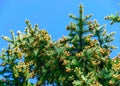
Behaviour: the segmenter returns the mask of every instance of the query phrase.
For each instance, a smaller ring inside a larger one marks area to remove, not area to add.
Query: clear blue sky
[[[111,55],[111,57],[116,56],[120,51],[119,47],[120,43],[120,35],[119,37],[120,30],[120,26],[119,24],[115,24],[112,26],[110,26],[109,21],[104,20],[104,16],[108,15],[112,13],[116,13],[120,8],[119,4],[119,0],[0,0],[0,36],[5,35],[10,36],[10,30],[15,30],[13,31],[17,32],[17,30],[23,31],[26,26],[24,22],[25,22],[26,19],[29,19],[32,24],[33,25],[37,23],[41,29],[44,28],[51,34],[53,39],[56,40],[64,35],[67,35],[68,33],[65,29],[66,25],[73,20],[69,18],[68,14],[72,13],[76,15],[78,15],[79,6],[82,2],[83,6],[84,4],[85,14],[89,14],[92,13],[93,15],[92,19],[96,18],[100,24],[107,24],[106,30],[107,28],[108,32],[110,32],[115,31],[116,33],[115,37],[115,41],[112,43],[117,46],[118,46],[118,49],[114,51]],[[1,37],[0,39],[0,49],[4,47],[6,47],[7,43]]]

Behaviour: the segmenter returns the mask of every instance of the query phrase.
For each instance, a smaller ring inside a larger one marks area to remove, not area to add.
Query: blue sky
[[[91,14],[92,12],[93,16],[92,19],[97,19],[100,24],[107,24],[106,30],[107,28],[108,32],[110,32],[115,31],[116,33],[115,37],[115,41],[112,43],[117,46],[118,46],[118,49],[114,51],[111,55],[111,57],[116,56],[120,51],[119,47],[120,43],[120,35],[119,37],[120,29],[119,31],[120,26],[119,24],[115,24],[111,26],[110,27],[110,22],[105,20],[104,19],[105,16],[110,14],[113,13],[113,14],[117,12],[118,11],[120,11],[119,9],[120,7],[118,4],[119,4],[119,0],[0,0],[0,36],[5,35],[10,36],[10,30],[14,30],[16,34],[17,30],[24,31],[25,26],[26,28],[25,21],[27,19],[29,19],[32,25],[37,24],[38,24],[41,29],[45,28],[52,36],[53,40],[56,40],[64,35],[67,35],[68,33],[65,29],[66,25],[73,19],[70,19],[68,15],[71,13],[78,15],[79,7],[80,4],[82,3],[84,6],[85,11],[85,15],[87,14]],[[3,48],[5,48],[7,44],[1,37],[0,39],[0,49]]]

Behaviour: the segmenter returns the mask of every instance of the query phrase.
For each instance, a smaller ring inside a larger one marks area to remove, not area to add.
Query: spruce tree
[[[84,16],[84,12],[82,4],[81,6],[80,4],[79,17],[77,17],[72,14],[72,15],[69,16],[74,19],[76,23],[72,22],[71,21],[69,25],[67,25],[66,29],[71,32],[69,34],[66,38],[64,36],[59,42],[64,45],[65,43],[68,44],[68,47],[66,47],[66,51],[68,54],[69,55],[62,59],[65,59],[63,60],[62,61],[65,66],[66,66],[66,70],[65,71],[69,73],[70,76],[66,77],[65,81],[67,81],[68,82],[63,82],[63,85],[67,85],[69,83],[70,86],[72,85],[79,86],[77,85],[82,86],[89,85],[95,81],[93,80],[88,79],[89,74],[92,72],[94,77],[96,78],[94,79],[99,78],[102,80],[99,76],[98,78],[98,71],[105,71],[104,66],[106,66],[110,65],[109,68],[111,68],[111,63],[106,63],[107,58],[108,59],[110,60],[109,56],[113,48],[114,49],[116,48],[110,43],[115,39],[113,38],[114,32],[108,34],[105,28],[105,25],[101,25],[96,21],[98,20],[91,21],[89,18],[93,16],[91,14],[86,16]],[[65,63],[67,64],[64,64]]]
[[[28,20],[26,20],[27,27],[26,28],[24,32],[22,32],[18,31],[17,36],[15,36],[13,31],[11,31],[11,38],[4,36],[2,37],[9,43],[7,49],[3,49],[1,53],[0,57],[2,60],[1,67],[2,65],[3,69],[0,73],[2,76],[3,74],[4,79],[0,80],[1,86],[46,86],[50,84],[54,86],[119,86],[120,80],[120,69],[119,65],[120,59],[119,60],[120,55],[114,58],[110,58],[110,54],[114,48],[116,47],[111,44],[114,39],[113,34],[114,36],[114,32],[112,32],[108,34],[107,30],[105,29],[105,25],[101,25],[96,21],[98,20],[91,20],[89,19],[93,16],[91,14],[86,16],[84,16],[84,10],[82,5],[80,5],[79,11],[79,15],[77,18],[74,14],[70,15],[71,18],[75,20],[75,22],[70,22],[70,23],[66,28],[69,32],[68,36],[64,36],[60,39],[56,41],[53,41],[47,31],[43,29],[39,29],[38,25],[35,25],[35,27],[32,27],[32,26]],[[38,82],[34,83],[29,82],[29,79],[33,79],[36,78]],[[113,20],[116,21],[116,17],[114,17]],[[111,18],[113,17],[108,17]]]
[[[38,82],[41,79],[46,79],[44,80],[43,81],[44,84],[47,77],[46,72],[47,71],[46,68],[47,67],[46,63],[50,58],[50,54],[54,53],[53,52],[51,47],[53,46],[51,39],[46,30],[40,30],[37,25],[35,25],[34,29],[28,20],[26,20],[27,28],[26,26],[25,32],[21,33],[23,32],[18,31],[18,35],[16,36],[14,36],[14,32],[12,31],[11,30],[12,39],[6,36],[3,36],[3,40],[4,39],[9,43],[8,45],[8,49],[6,49],[2,50],[1,57],[3,61],[4,62],[0,65],[4,67],[2,72],[0,73],[4,76],[5,80],[4,85],[9,84],[7,85],[18,86],[28,86],[33,84],[31,83],[29,83],[29,79],[32,78],[37,78]],[[3,74],[7,73],[10,74],[6,76]],[[46,67],[43,66],[45,66],[46,64]],[[48,70],[49,72],[49,69]]]

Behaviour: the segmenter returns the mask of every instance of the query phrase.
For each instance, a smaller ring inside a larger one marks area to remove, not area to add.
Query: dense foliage
[[[20,32],[20,31],[17,32],[17,36],[15,36],[13,31],[11,31],[11,37],[3,36],[3,39],[7,41],[8,45],[7,49],[3,49],[1,53],[0,57],[2,60],[2,62],[0,66],[4,69],[0,71],[0,73],[3,77],[4,78],[0,80],[0,86],[48,86],[46,85],[50,84],[53,86],[119,86],[120,84],[120,55],[117,56],[113,58],[110,57],[110,54],[114,48],[115,49],[117,48],[111,44],[114,39],[113,35],[115,34],[114,32],[108,33],[106,29],[105,30],[105,25],[101,25],[96,21],[98,20],[91,20],[89,19],[93,16],[91,14],[89,15],[84,16],[84,12],[83,7],[84,6],[80,5],[79,15],[78,17],[72,14],[69,16],[76,22],[70,22],[70,24],[66,26],[66,30],[70,32],[69,33],[68,36],[64,36],[60,39],[57,41],[53,41],[52,39],[46,30],[39,29],[38,25],[35,25],[35,27],[32,27],[32,26],[28,20],[26,20],[27,27],[26,28],[24,32]],[[120,17],[117,13],[116,15],[111,15],[106,17],[105,19],[112,20],[111,24],[115,23],[116,22],[120,22]],[[37,79],[37,83],[31,83],[29,80],[32,79]]]

